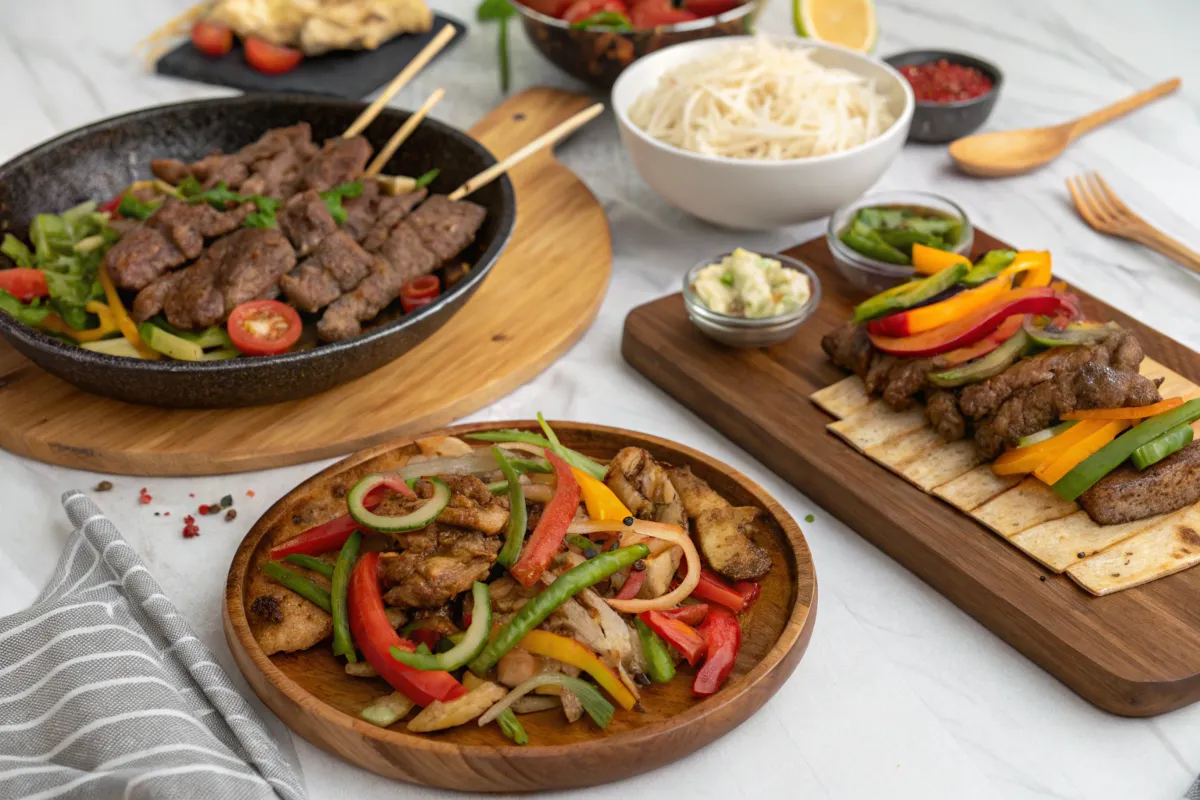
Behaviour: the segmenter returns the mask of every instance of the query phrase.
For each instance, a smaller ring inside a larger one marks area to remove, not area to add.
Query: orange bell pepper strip
[[[143,359],[154,360],[161,358],[160,354],[143,343],[138,333],[137,326],[129,316],[105,267],[102,263],[98,271],[98,278],[104,290],[110,310],[117,327],[135,348]]]
[[[939,364],[946,367],[953,367],[987,354],[998,347],[1012,337],[1020,328],[1025,317],[1024,315],[1013,315],[1008,318],[991,334],[972,345],[945,353],[938,357]]]
[[[601,687],[606,690],[621,707],[627,710],[632,709],[637,702],[634,696],[625,686],[616,673],[588,648],[576,640],[541,630],[533,630],[526,634],[516,646],[530,653],[553,659],[576,667],[592,676]]]
[[[971,262],[967,257],[961,254],[943,250],[918,243],[913,243],[912,248],[912,266],[917,274],[931,275],[959,263],[963,263],[970,266]]]
[[[1063,415],[1062,420],[1131,420],[1148,418],[1180,406],[1184,401],[1182,397],[1172,397],[1146,406],[1108,409],[1077,410]]]
[[[994,473],[998,475],[1009,475],[1031,473],[1043,464],[1056,458],[1068,449],[1104,427],[1105,421],[1088,420],[1084,421],[1049,439],[1026,447],[1009,450],[997,458],[992,465]]]
[[[589,517],[596,520],[622,520],[633,515],[609,487],[599,480],[577,468],[571,467],[571,471],[579,485],[580,492]]]
[[[1052,460],[1044,463],[1034,470],[1033,475],[1048,485],[1053,485],[1080,463],[1114,439],[1131,424],[1130,420],[1099,421],[1101,427],[1063,451]],[[1075,428],[1082,427],[1078,424]]]

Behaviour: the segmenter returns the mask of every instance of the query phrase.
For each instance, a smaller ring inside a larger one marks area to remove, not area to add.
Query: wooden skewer
[[[360,115],[343,134],[344,139],[360,134],[369,125],[397,92],[402,88],[441,51],[456,34],[453,25],[446,25],[392,81],[383,91]]]
[[[369,178],[378,175],[400,146],[404,143],[437,103],[446,95],[444,89],[438,88],[430,96],[420,108],[410,116],[394,134],[376,156],[365,172],[365,177]]]
[[[457,201],[485,186],[536,152],[555,143],[593,119],[605,109],[603,103],[597,103],[573,116],[546,133],[530,142],[498,163],[490,167],[469,180],[449,195],[448,200]]]

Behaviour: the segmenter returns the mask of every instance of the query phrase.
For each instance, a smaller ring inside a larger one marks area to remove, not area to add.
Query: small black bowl
[[[515,223],[516,201],[511,182],[505,176],[472,194],[470,199],[488,209],[476,240],[459,258],[472,265],[469,273],[432,304],[401,316],[396,302],[355,338],[275,356],[244,357],[212,362],[152,361],[112,356],[69,345],[0,313],[0,336],[43,369],[85,391],[135,403],[178,408],[240,407],[288,401],[313,395],[366,374],[394,360],[430,336],[456,313],[484,280],[509,239]],[[267,129],[308,121],[317,142],[340,135],[365,107],[361,102],[302,95],[253,95],[186,102],[151,108],[104,120],[68,133],[24,153],[0,167],[0,230],[24,234],[36,213],[62,211],[86,200],[113,197],[135,180],[148,177],[151,158],[197,159],[218,149],[231,153],[257,139]],[[419,175],[437,166],[441,171],[431,189],[445,194],[497,161],[469,135],[431,119],[425,119],[385,168],[385,174]],[[386,108],[364,134],[377,151],[409,116],[409,112]]]
[[[917,50],[896,54],[883,59],[897,70],[902,66],[917,65],[944,59],[950,63],[975,68],[989,77],[993,84],[990,91],[970,100],[948,103],[916,101],[908,141],[944,144],[972,133],[984,123],[992,111],[1000,91],[1003,79],[1001,71],[994,64],[971,55],[944,50]]]

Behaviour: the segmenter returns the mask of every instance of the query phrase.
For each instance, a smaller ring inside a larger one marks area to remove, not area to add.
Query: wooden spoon
[[[952,142],[949,147],[949,152],[959,168],[969,174],[982,177],[1003,177],[1023,174],[1044,165],[1060,155],[1073,140],[1094,128],[1111,121],[1177,89],[1181,82],[1179,78],[1174,78],[1102,109],[1072,121],[1048,127],[987,133],[965,137]]]

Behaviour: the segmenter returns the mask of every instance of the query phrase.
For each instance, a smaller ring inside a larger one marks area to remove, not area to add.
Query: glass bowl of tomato
[[[599,89],[609,90],[626,66],[644,55],[679,43],[714,37],[751,34],[764,0],[686,0],[678,7],[670,0],[511,0],[519,13],[528,38],[543,56],[565,72]]]
[[[941,50],[914,50],[893,55],[883,59],[899,71],[912,86],[916,102],[908,139],[913,142],[944,143],[966,136],[982,126],[994,108],[1003,80],[1001,70],[990,62],[968,54]]]

